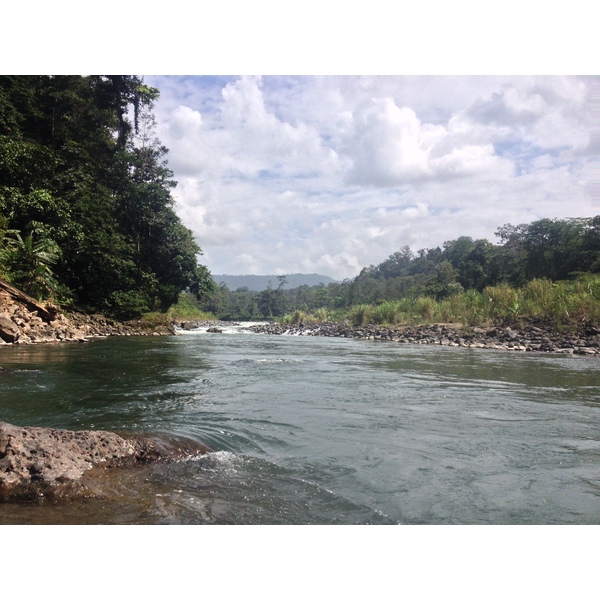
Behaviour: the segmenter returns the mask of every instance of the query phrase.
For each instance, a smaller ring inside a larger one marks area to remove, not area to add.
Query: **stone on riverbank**
[[[77,313],[61,314],[55,306],[52,312],[46,311],[40,316],[37,310],[31,310],[31,305],[26,305],[16,299],[10,294],[0,288],[0,345],[9,344],[24,344],[73,341],[78,342],[84,342],[90,339],[112,336],[146,335],[150,334],[163,335],[175,335],[175,327],[169,324],[150,325],[140,321],[124,323],[112,320],[100,315],[92,315]]]
[[[402,343],[425,344],[481,349],[508,350],[526,352],[544,352],[569,353],[590,356],[600,356],[600,330],[590,327],[575,334],[567,332],[559,332],[530,324],[508,326],[502,325],[484,328],[480,327],[468,327],[458,323],[438,323],[418,325],[408,325],[391,327],[371,324],[360,326],[353,326],[346,322],[338,323],[327,322],[285,326],[274,323],[268,323],[250,326],[249,329],[257,333],[279,335],[338,337]]]
[[[124,437],[108,431],[78,431],[33,427],[22,427],[0,422],[0,500],[30,500],[48,498],[52,500],[94,495],[93,482],[94,474],[103,469],[132,466],[143,463],[173,461],[187,457],[204,454],[211,451],[207,446],[193,441],[169,441],[155,437],[133,436]]]

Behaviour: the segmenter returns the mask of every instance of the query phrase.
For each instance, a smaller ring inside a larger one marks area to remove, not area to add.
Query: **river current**
[[[187,437],[207,444],[216,452],[172,464],[149,465],[111,472],[105,496],[65,504],[0,504],[0,524],[464,524],[600,524],[600,364],[597,358],[491,351],[330,338],[256,335],[231,328],[224,334],[189,332],[175,337],[118,337],[83,344],[33,345],[0,348],[0,420],[16,425],[158,433],[167,437]]]

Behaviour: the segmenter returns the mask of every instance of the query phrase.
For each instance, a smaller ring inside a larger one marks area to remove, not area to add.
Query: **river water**
[[[172,337],[123,337],[98,340],[85,344],[35,345],[0,348],[0,420],[18,425],[158,433],[167,437],[185,437],[206,443],[216,452],[181,462],[112,471],[105,496],[63,504],[0,504],[0,523],[115,524],[600,524],[600,364],[597,358],[533,354],[374,342],[347,339],[256,335],[232,328],[223,334],[192,332]]]

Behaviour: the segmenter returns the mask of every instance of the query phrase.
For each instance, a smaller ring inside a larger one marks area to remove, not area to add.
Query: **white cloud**
[[[272,176],[286,177],[327,170],[331,161],[335,161],[335,154],[323,148],[318,132],[310,126],[303,123],[295,125],[282,121],[269,111],[265,105],[261,87],[261,77],[243,77],[238,80],[227,84],[222,92],[223,100],[221,107],[221,126],[228,131],[227,146],[240,171],[247,175],[255,175],[260,172],[265,172]]]
[[[485,175],[489,178],[498,179],[510,176],[513,170],[510,162],[502,159],[496,155],[492,144],[484,145],[469,145],[454,147],[450,152],[432,160],[431,166],[440,178],[456,176],[460,177],[480,175]]]
[[[586,106],[589,83],[576,78],[555,77],[534,79],[519,87],[515,84],[505,85],[502,89],[476,101],[464,113],[464,117],[483,127],[490,136],[523,140],[540,149],[566,149],[570,152],[580,150],[589,144],[591,133],[590,110]]]
[[[412,109],[397,107],[392,98],[375,99],[368,105],[360,108],[348,118],[343,148],[352,161],[352,166],[348,174],[348,182],[360,185],[396,185],[424,178],[430,175],[428,155],[435,134],[433,129],[423,127]]]
[[[592,165],[598,151],[592,140],[591,98],[598,79],[571,77],[268,77],[152,78],[147,82],[162,89],[156,108],[160,140],[170,149],[169,164],[180,184],[175,190],[177,211],[205,251],[204,261],[213,273],[251,273],[319,272],[338,278],[353,277],[366,265],[377,264],[407,243],[414,249],[434,247],[463,234],[495,241],[494,231],[506,222],[521,223],[544,217],[590,216],[599,211],[591,195]]]
[[[451,132],[446,126],[421,123],[413,109],[406,107],[399,108],[391,98],[373,99],[370,105],[358,109],[354,115],[345,112],[341,121],[345,131],[344,149],[352,161],[347,176],[350,183],[361,185],[398,186],[434,180],[485,174],[494,179],[511,175],[511,165],[496,155],[492,143],[482,143],[476,135],[470,136],[468,126],[460,127],[457,122],[453,123]]]
[[[174,110],[172,119],[167,125],[169,131],[175,140],[180,140],[191,137],[196,138],[200,136],[202,123],[202,117],[200,113],[194,110],[189,107],[180,105]]]

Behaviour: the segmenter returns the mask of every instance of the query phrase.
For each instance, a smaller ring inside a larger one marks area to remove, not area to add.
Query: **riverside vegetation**
[[[367,324],[393,326],[440,322],[459,323],[466,327],[538,322],[551,329],[584,333],[599,324],[600,286],[600,217],[538,220],[528,224],[500,226],[496,233],[500,243],[463,236],[436,248],[413,251],[406,245],[379,265],[366,267],[354,279],[289,289],[286,277],[278,275],[276,285],[260,291],[215,284],[207,268],[197,262],[202,251],[174,212],[171,191],[176,184],[166,162],[167,149],[157,140],[152,107],[160,92],[136,76],[4,76],[0,78],[0,278],[37,299],[71,314],[106,315],[105,330],[114,334],[108,323],[132,321],[146,330],[180,321],[277,319],[283,324],[307,324],[337,321],[360,327]],[[70,339],[68,331],[58,334],[55,322],[54,335],[46,326],[41,339]],[[15,320],[27,320],[25,312]],[[38,341],[33,333],[28,340]]]
[[[83,341],[94,336],[174,333],[173,322],[278,318],[279,323],[260,326],[255,331],[364,338],[376,340],[600,355],[600,217],[541,221],[498,229],[500,244],[463,237],[415,254],[406,246],[379,265],[367,267],[353,280],[287,290],[285,276],[278,276],[278,285],[258,292],[215,285],[207,268],[197,262],[201,250],[175,213],[171,191],[175,185],[165,159],[167,150],[155,136],[152,104],[159,92],[135,76],[0,76],[0,340],[4,343]],[[73,434],[61,430],[22,428],[0,422],[0,500],[16,497],[41,499],[51,492],[58,494],[92,493],[82,483],[82,475],[98,467],[171,459],[210,451],[205,445],[119,438],[107,432]],[[105,459],[109,454],[116,459],[114,465]]]
[[[160,93],[135,76],[1,76],[0,81],[0,277],[35,298],[85,312],[102,313],[121,320],[135,318],[151,310],[165,311],[177,301],[182,290],[188,290],[201,299],[213,286],[209,271],[197,261],[201,250],[174,211],[171,191],[176,185],[166,161],[167,150],[156,137],[152,105]]]
[[[492,323],[514,323],[541,320],[557,329],[574,329],[598,324],[600,313],[600,275],[589,275],[573,281],[553,282],[547,279],[534,279],[521,288],[515,288],[507,284],[486,287],[480,292],[474,289],[456,293],[448,297],[438,299],[429,296],[405,297],[398,300],[384,301],[378,304],[363,304],[352,306],[345,312],[344,317],[355,325],[361,326],[369,323],[390,325],[440,322],[459,323],[469,326],[479,326]],[[282,319],[283,324],[297,324],[305,322],[321,322],[328,319],[328,310],[319,309],[312,314],[298,310]]]
[[[173,332],[171,327],[138,318],[150,311],[165,312],[177,302],[183,289],[200,299],[213,285],[208,270],[197,262],[201,250],[174,211],[171,191],[175,185],[165,159],[167,152],[155,135],[152,105],[159,92],[135,76],[1,76],[0,81],[0,343],[83,341],[96,336]],[[83,482],[88,473],[108,467],[189,456],[209,450],[203,446],[166,444],[165,440],[133,442],[109,432],[70,432],[54,429],[24,428],[0,422],[0,500],[73,496],[92,493]],[[11,371],[0,368],[1,375],[11,378]],[[122,323],[127,319],[138,319],[132,323]]]
[[[465,236],[444,243],[442,248],[422,249],[415,254],[407,245],[378,265],[364,268],[357,277],[340,282],[287,289],[285,276],[278,276],[278,285],[259,292],[242,287],[231,291],[223,284],[207,295],[202,307],[222,318],[247,319],[268,318],[285,319],[287,323],[346,319],[358,325],[368,322],[389,324],[440,321],[457,321],[472,325],[500,319],[515,321],[544,315],[558,327],[577,327],[579,323],[597,325],[599,316],[600,238],[600,215],[591,218],[545,219],[516,226],[507,224],[497,229],[498,244]]]
[[[264,318],[276,320],[284,327],[299,326],[306,332],[323,323],[339,322],[358,328],[368,324],[394,328],[435,323],[459,324],[464,328],[501,326],[524,330],[531,326],[554,332],[595,338],[600,321],[600,215],[592,218],[546,219],[516,226],[508,224],[498,229],[499,245],[465,236],[444,243],[443,248],[423,249],[415,253],[406,246],[377,266],[365,267],[356,278],[342,282],[287,290],[285,276],[278,277],[279,285],[260,292],[253,292],[243,287],[232,292],[222,285],[208,296],[203,306],[223,318],[250,319]]]

